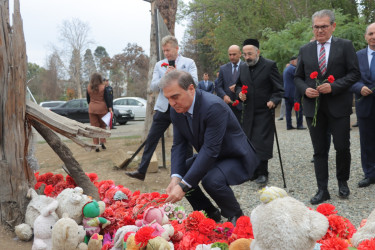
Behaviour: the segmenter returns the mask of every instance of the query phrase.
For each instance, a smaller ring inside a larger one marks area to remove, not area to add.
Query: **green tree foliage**
[[[359,2],[360,8],[360,12],[363,16],[365,20],[366,23],[371,23],[375,22],[375,1],[373,0],[360,0]]]
[[[87,49],[84,55],[83,64],[83,79],[85,83],[89,82],[90,76],[97,71],[93,55],[91,50],[89,49]]]
[[[107,77],[107,73],[109,60],[109,55],[104,47],[100,46],[99,46],[95,49],[94,54],[95,60],[97,67],[98,72],[102,74],[105,77]]]

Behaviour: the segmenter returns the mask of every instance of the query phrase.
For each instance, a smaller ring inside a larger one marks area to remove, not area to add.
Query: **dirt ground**
[[[144,182],[130,178],[125,175],[125,171],[135,169],[138,165],[143,152],[141,151],[135,161],[130,164],[127,170],[119,169],[115,167],[116,163],[124,160],[121,155],[125,152],[131,151],[135,152],[141,143],[141,136],[129,136],[127,137],[108,138],[106,145],[107,149],[98,153],[94,151],[88,152],[76,144],[70,141],[64,141],[71,150],[75,158],[79,163],[84,171],[88,173],[97,173],[100,180],[113,180],[117,186],[120,184],[127,187],[133,191],[139,190],[143,192],[163,191],[167,186],[170,180],[169,176],[170,156],[169,154],[172,141],[172,137],[166,138],[166,154],[167,152],[166,162],[167,168],[162,167],[162,151],[160,142],[157,148],[156,153],[158,157],[159,165],[158,173],[148,173]],[[66,173],[62,168],[63,163],[49,146],[46,142],[40,142],[35,144],[36,149],[35,154],[40,166],[40,174],[51,172],[55,174],[62,173],[65,177]],[[23,250],[31,249],[32,242],[24,242],[19,240],[13,232],[7,231],[0,226],[0,249],[6,249]]]

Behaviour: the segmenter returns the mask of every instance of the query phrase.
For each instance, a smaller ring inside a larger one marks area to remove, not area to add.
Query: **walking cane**
[[[274,130],[276,141],[278,152],[280,165],[281,167],[282,176],[284,185],[284,188],[286,188],[286,183],[284,173],[282,161],[280,149],[279,144],[277,132],[275,120],[275,110],[274,107],[271,111],[272,113],[274,128]]]

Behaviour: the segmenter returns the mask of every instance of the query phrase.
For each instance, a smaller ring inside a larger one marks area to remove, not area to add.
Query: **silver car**
[[[119,111],[124,110],[132,110],[134,114],[135,115],[134,120],[144,120],[146,115],[146,110],[147,102],[145,99],[138,97],[121,97],[123,98],[118,98],[113,100],[113,107],[119,110]]]

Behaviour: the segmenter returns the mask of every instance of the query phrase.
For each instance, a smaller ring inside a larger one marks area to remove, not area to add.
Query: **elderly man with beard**
[[[257,39],[246,39],[243,44],[243,54],[246,63],[240,66],[240,74],[236,84],[236,93],[243,104],[243,109],[242,126],[245,133],[255,148],[258,158],[261,160],[255,173],[256,183],[262,185],[268,184],[268,160],[272,158],[274,139],[274,109],[280,102],[284,93],[282,78],[278,70],[275,62],[264,58],[260,56],[259,43]],[[247,90],[243,92],[243,86],[247,86]]]

